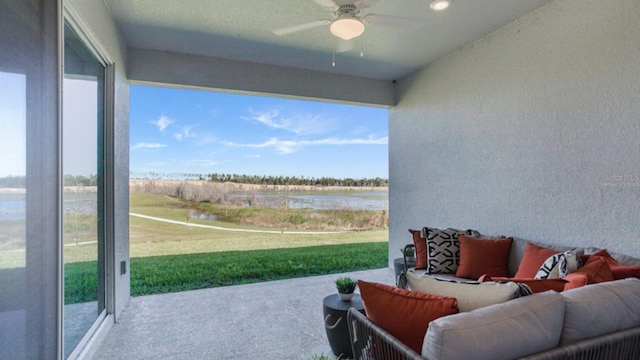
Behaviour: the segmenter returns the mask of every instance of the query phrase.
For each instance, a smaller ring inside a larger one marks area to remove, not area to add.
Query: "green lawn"
[[[133,296],[183,291],[204,288],[259,282],[282,279],[346,272],[387,267],[387,243],[380,242],[337,245],[329,245],[283,249],[221,252],[131,258],[131,292]],[[65,304],[94,300],[96,292],[95,261],[65,264]]]
[[[287,230],[280,233],[241,232],[201,228],[163,222],[130,216],[131,292],[133,296],[149,294],[173,292],[213,287],[379,268],[387,267],[388,229],[380,229],[361,231],[331,232],[323,234],[289,234]],[[95,300],[96,296],[96,276],[95,245],[65,247],[65,304]],[[188,209],[184,208],[184,202],[166,197],[143,193],[131,193],[130,212],[166,219],[216,226],[232,229],[273,230],[269,228],[223,222],[188,219]]]

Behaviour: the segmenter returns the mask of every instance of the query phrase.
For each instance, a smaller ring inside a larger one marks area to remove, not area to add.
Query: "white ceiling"
[[[421,68],[442,56],[482,37],[549,2],[551,0],[454,0],[448,10],[437,13],[429,8],[430,0],[364,0],[376,3],[363,13],[420,18],[420,25],[410,30],[369,24],[361,38],[355,40],[355,49],[335,55],[335,68],[332,64],[332,52],[334,39],[326,25],[284,36],[277,36],[271,30],[312,21],[331,18],[331,13],[312,0],[104,0],[115,18],[129,48],[158,50],[281,66],[315,71],[349,75],[378,80],[395,80]],[[360,58],[360,46],[364,55]],[[355,0],[336,0],[340,2]]]

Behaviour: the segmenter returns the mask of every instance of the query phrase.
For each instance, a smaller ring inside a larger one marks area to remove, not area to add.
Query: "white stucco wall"
[[[530,240],[584,246],[598,246],[640,257],[640,0],[557,0],[480,40],[444,57],[427,68],[401,81],[398,106],[389,112],[390,191],[390,261],[400,255],[398,248],[412,241],[407,229],[425,226],[473,228],[485,234],[514,236]]]

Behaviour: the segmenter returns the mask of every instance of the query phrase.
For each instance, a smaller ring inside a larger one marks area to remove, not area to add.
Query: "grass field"
[[[130,217],[130,249],[132,257],[140,257],[176,254],[185,254],[230,251],[261,250],[272,249],[374,242],[388,242],[388,229],[381,229],[361,231],[329,232],[322,234],[292,234],[286,229],[281,233],[276,234],[268,233],[227,231],[183,226],[135,217]],[[188,213],[189,209],[181,207],[183,203],[178,200],[156,195],[144,193],[131,193],[130,212],[179,221],[223,227],[231,229],[264,230],[271,231],[275,228],[240,225],[226,222],[189,219]]]
[[[326,274],[338,273],[387,267],[387,244],[382,242],[368,243],[318,246],[284,249],[207,253],[184,255],[171,255],[135,258],[131,258],[131,296],[184,291],[212,287],[233,285]],[[92,261],[65,264],[65,304],[95,300],[96,294],[96,263]]]
[[[383,229],[305,234],[293,233],[286,229],[279,229],[281,233],[242,232],[230,230],[274,231],[273,228],[225,222],[189,219],[189,205],[180,200],[158,195],[131,192],[130,212],[169,220],[221,227],[232,230],[201,228],[130,216],[131,293],[135,295],[152,294],[307,276],[387,267],[388,230]],[[65,246],[65,304],[94,300],[96,279],[95,245]],[[367,216],[366,211],[352,216]]]

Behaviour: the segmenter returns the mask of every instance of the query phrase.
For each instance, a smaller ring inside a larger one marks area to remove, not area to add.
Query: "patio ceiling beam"
[[[233,92],[267,94],[307,99],[322,100],[386,107],[395,106],[395,82],[371,79],[262,64],[201,56],[143,49],[128,49],[128,79],[134,83],[143,84],[161,84],[178,87],[216,89]]]

